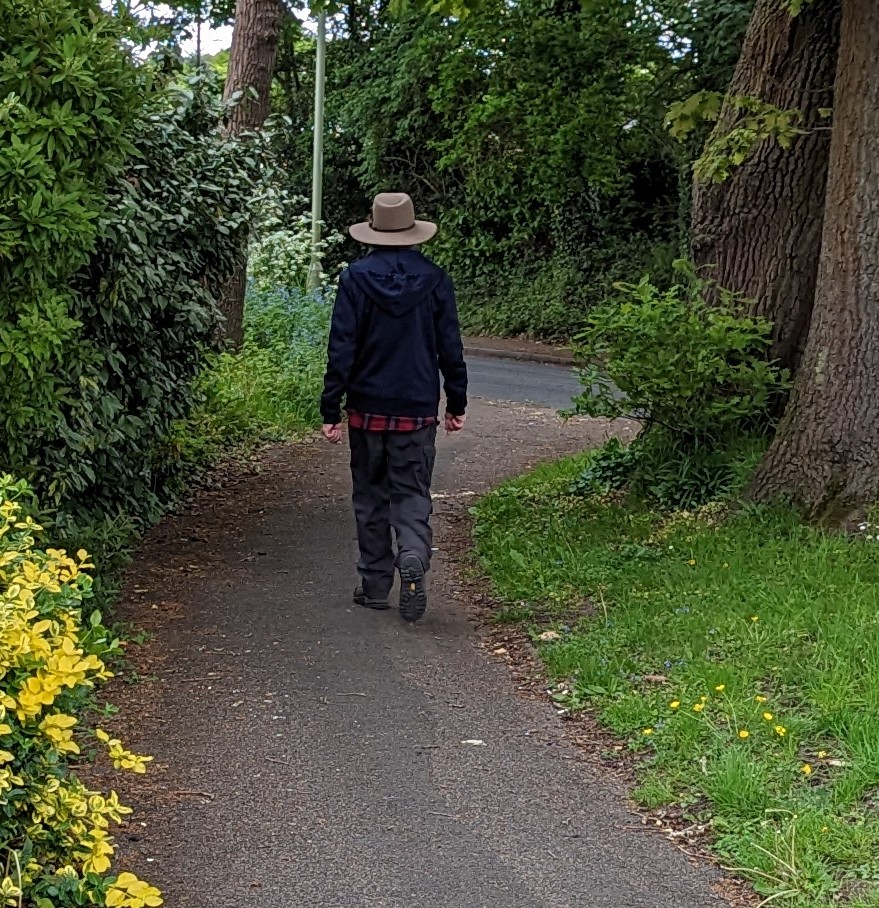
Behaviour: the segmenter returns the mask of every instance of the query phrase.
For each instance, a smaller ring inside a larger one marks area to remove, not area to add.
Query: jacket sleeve
[[[438,307],[436,315],[436,329],[438,360],[439,367],[444,379],[444,388],[447,400],[447,411],[453,415],[459,416],[464,415],[467,407],[467,370],[465,362],[454,289],[451,279],[445,275],[438,289]]]
[[[340,279],[333,309],[328,347],[328,360],[320,408],[324,424],[339,424],[342,418],[341,409],[342,398],[346,394],[356,352],[358,320],[358,314],[354,296],[354,291],[347,273],[343,273]]]

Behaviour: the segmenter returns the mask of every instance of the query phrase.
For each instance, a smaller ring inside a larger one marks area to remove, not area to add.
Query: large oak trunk
[[[797,137],[786,151],[774,140],[763,141],[754,154],[722,183],[695,182],[692,219],[692,251],[696,264],[719,285],[755,300],[751,311],[774,321],[774,343],[770,355],[791,371],[796,371],[804,347],[811,316],[820,249],[830,138],[825,127]],[[725,133],[737,116],[732,100],[746,95],[785,109],[800,109],[807,128],[828,126],[819,110],[833,106],[833,88],[838,46],[840,0],[822,0],[806,7],[798,17],[791,17],[781,0],[758,0],[744,42],[742,52],[716,129]]]
[[[227,130],[234,134],[261,127],[268,116],[270,109],[270,94],[284,12],[280,0],[236,0],[235,21],[228,73],[223,96],[227,99],[241,92],[241,101],[231,109],[227,123]],[[234,272],[224,286],[219,306],[223,317],[223,336],[232,347],[239,347],[243,338],[243,319],[246,284],[246,237],[243,237],[240,256]]]
[[[751,495],[761,501],[785,495],[807,508],[811,515],[837,525],[859,516],[865,507],[875,501],[879,479],[879,65],[879,4],[874,0],[843,0],[842,34],[836,83],[836,100],[826,210],[812,326],[786,414],[774,442],[752,481]]]

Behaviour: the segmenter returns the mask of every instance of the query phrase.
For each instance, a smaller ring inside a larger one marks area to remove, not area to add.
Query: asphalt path
[[[571,406],[571,399],[583,391],[573,368],[500,359],[472,358],[467,361],[471,395],[489,400],[531,403],[541,407],[563,410]]]
[[[503,659],[487,652],[468,617],[467,592],[448,553],[476,494],[537,462],[600,443],[612,430],[600,421],[561,422],[552,411],[525,406],[523,400],[563,407],[576,385],[566,370],[536,365],[471,361],[474,400],[466,432],[439,438],[436,478],[436,555],[427,616],[415,627],[404,625],[395,611],[377,612],[353,606],[355,542],[345,448],[316,443],[278,447],[265,455],[262,472],[220,491],[204,491],[186,513],[166,521],[150,535],[128,578],[124,612],[150,631],[150,641],[132,657],[144,677],[140,685],[119,686],[117,702],[141,723],[124,731],[129,745],[156,755],[150,775],[122,793],[138,808],[133,826],[119,839],[125,864],[163,887],[168,908],[623,908],[709,908],[720,905],[712,890],[715,874],[693,864],[664,837],[645,828],[630,810],[623,786],[570,742],[549,701],[521,697]]]

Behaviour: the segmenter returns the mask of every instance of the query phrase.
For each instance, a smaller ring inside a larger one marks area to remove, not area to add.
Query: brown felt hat
[[[381,193],[374,198],[371,221],[352,225],[349,229],[349,233],[355,241],[374,246],[409,246],[422,244],[433,238],[437,231],[437,225],[427,221],[415,220],[414,205],[410,196],[404,193]]]

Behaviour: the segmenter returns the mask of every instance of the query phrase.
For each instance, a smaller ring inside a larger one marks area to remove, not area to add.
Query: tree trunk
[[[241,101],[230,110],[226,126],[229,133],[236,134],[261,127],[268,116],[270,109],[270,95],[284,10],[280,0],[236,0],[235,20],[228,72],[223,96],[227,100],[237,93],[242,92]],[[220,307],[223,318],[222,336],[233,348],[238,348],[243,340],[243,320],[246,285],[246,254],[247,236],[242,238],[241,252],[234,271],[224,286],[220,301]]]
[[[765,502],[783,495],[804,506],[813,517],[834,524],[846,524],[876,500],[879,481],[879,180],[879,6],[875,0],[843,0],[842,36],[836,82],[836,101],[823,238],[812,326],[788,408],[773,444],[752,480],[751,497]]]
[[[747,161],[722,183],[694,183],[691,248],[697,266],[720,285],[753,300],[752,313],[768,317],[774,324],[771,357],[795,373],[803,351],[811,317],[820,248],[830,140],[829,131],[820,129],[795,138],[789,150],[782,149],[775,140],[764,141]],[[737,116],[731,100],[741,96],[754,97],[781,108],[802,110],[805,128],[828,126],[818,110],[833,106],[833,87],[838,47],[840,0],[821,0],[805,7],[798,17],[791,17],[781,0],[758,0],[749,25],[739,60],[716,130],[727,131]]]
[[[270,108],[270,93],[284,11],[280,0],[236,0],[235,19],[229,65],[224,91],[224,99],[228,99],[239,92],[243,93],[242,101],[231,110],[227,125],[228,131],[234,134],[261,127],[268,116]],[[250,96],[253,91],[257,97]]]

